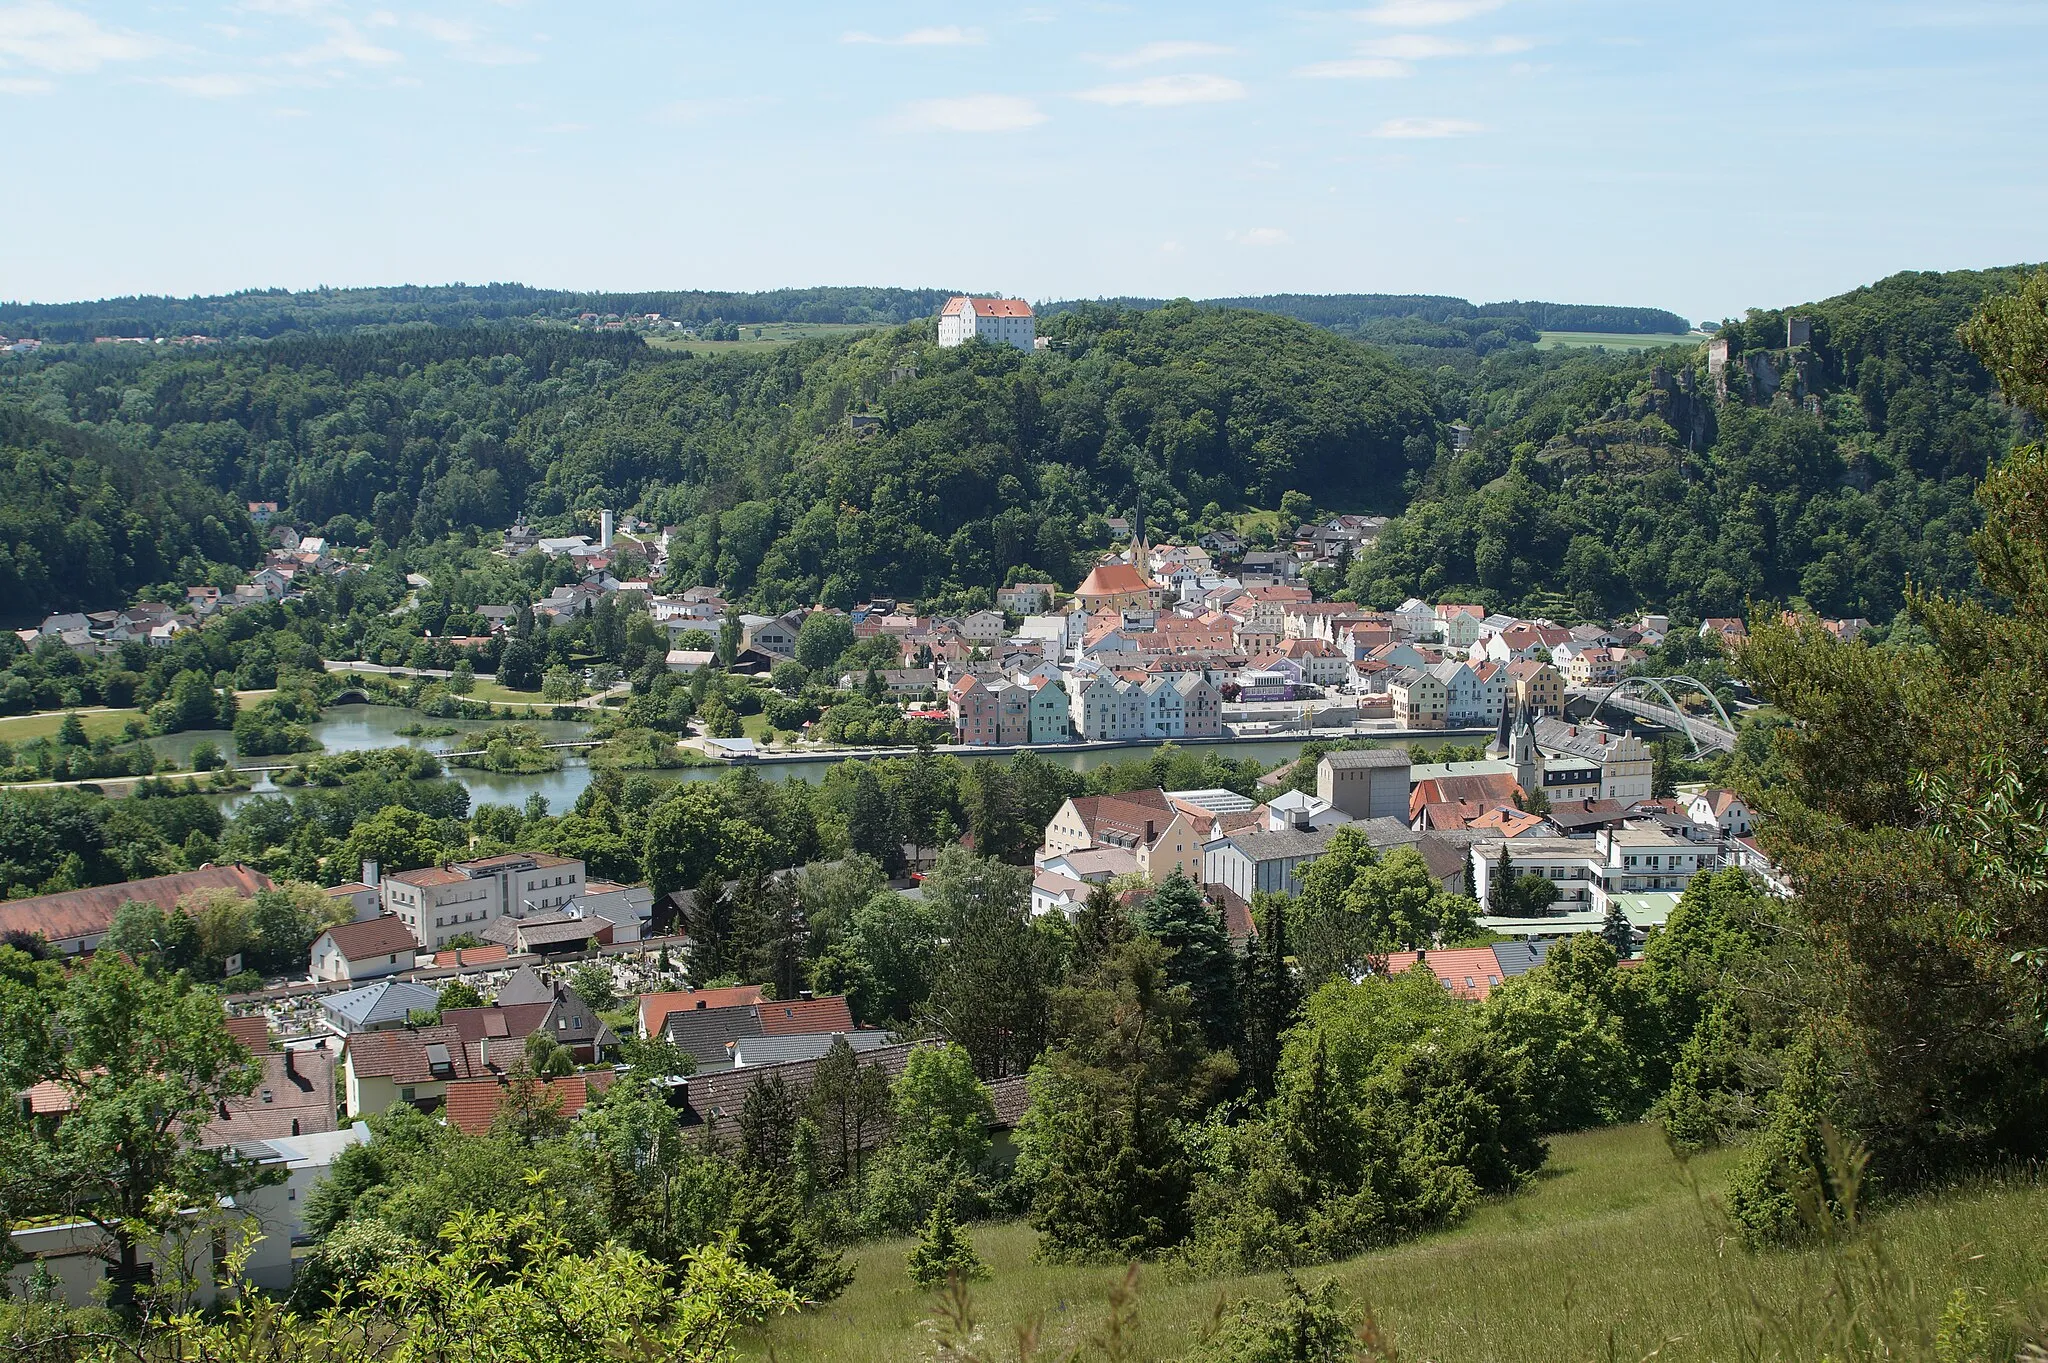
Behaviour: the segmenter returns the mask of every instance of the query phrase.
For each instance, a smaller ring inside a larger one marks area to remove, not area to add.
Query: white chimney
[[[613,513],[610,509],[601,510],[600,535],[599,548],[608,549],[612,546],[614,522]]]

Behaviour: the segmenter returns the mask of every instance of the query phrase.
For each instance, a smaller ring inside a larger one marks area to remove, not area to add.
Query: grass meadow
[[[1333,1276],[1372,1313],[1404,1359],[1457,1363],[1575,1363],[1618,1360],[1814,1359],[1845,1354],[1832,1343],[1845,1319],[1891,1336],[1939,1319],[1956,1289],[1966,1289],[1992,1326],[1988,1358],[2010,1358],[2016,1328],[2032,1339],[2048,1317],[2048,1192],[2035,1177],[1988,1180],[1889,1208],[1846,1250],[1749,1254],[1727,1236],[1717,1202],[1732,1156],[1717,1151],[1681,1168],[1652,1126],[1632,1126],[1555,1138],[1549,1166],[1525,1194],[1487,1204],[1460,1228],[1297,1275],[1309,1287]],[[932,1356],[936,1293],[919,1291],[908,1280],[905,1240],[867,1244],[853,1254],[858,1273],[847,1293],[828,1306],[775,1321],[745,1342],[747,1357],[789,1363],[893,1363]],[[1059,1357],[1099,1329],[1106,1293],[1122,1276],[1121,1269],[1050,1266],[1032,1260],[1033,1233],[1020,1223],[973,1227],[974,1241],[994,1277],[973,1287],[974,1315],[995,1357],[1008,1360],[1013,1327],[1040,1318],[1043,1358]],[[1160,1266],[1141,1272],[1138,1307],[1143,1358],[1181,1358],[1225,1299],[1284,1292],[1280,1275],[1186,1281]],[[1934,1361],[1938,1353],[1924,1340],[1882,1356]]]
[[[1707,333],[1697,332],[1680,335],[1661,333],[1651,334],[1541,331],[1537,349],[1582,348],[1598,347],[1613,350],[1635,351],[1697,342],[1707,339]]]
[[[734,341],[708,341],[672,333],[649,333],[646,338],[648,345],[661,350],[686,350],[701,354],[748,353],[774,349],[800,340],[838,337],[876,328],[876,324],[849,324],[774,322],[740,324],[741,339]]]
[[[55,738],[68,711],[52,711],[0,718],[0,742],[21,743],[40,738]],[[128,722],[141,718],[141,711],[133,708],[82,710],[77,712],[88,737],[95,738],[102,736],[118,737]]]

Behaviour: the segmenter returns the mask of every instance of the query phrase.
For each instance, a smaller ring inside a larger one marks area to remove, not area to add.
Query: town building
[[[487,928],[501,917],[523,917],[567,906],[587,893],[585,870],[582,860],[537,853],[510,853],[497,856],[384,875],[379,886],[383,911],[403,922],[423,948],[437,948],[464,933],[484,937]]]
[[[1137,790],[1116,795],[1072,797],[1063,803],[1046,827],[1044,842],[1033,860],[1040,869],[1060,869],[1051,863],[1068,857],[1070,869],[1060,872],[1080,881],[1109,877],[1086,874],[1090,867],[1071,865],[1074,855],[1103,848],[1128,853],[1134,870],[1155,883],[1165,880],[1176,868],[1198,884],[1202,875],[1202,843],[1211,833],[1215,816],[1201,807],[1176,801],[1160,790]]]
[[[1409,811],[1411,760],[1406,749],[1391,747],[1327,753],[1319,760],[1316,771],[1316,795],[1327,805],[1355,820],[1387,818],[1406,822]]]

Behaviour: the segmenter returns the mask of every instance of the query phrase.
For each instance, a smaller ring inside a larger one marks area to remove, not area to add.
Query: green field
[[[650,333],[646,338],[649,345],[662,350],[687,350],[697,353],[755,352],[777,348],[799,340],[837,337],[874,329],[874,324],[843,324],[779,322],[740,325],[741,339],[734,341],[709,341],[668,333]]]
[[[2041,1323],[2048,1308],[2048,1193],[2035,1178],[1985,1183],[1893,1209],[1847,1254],[1797,1253],[1746,1254],[1726,1238],[1715,1198],[1732,1160],[1725,1152],[1693,1161],[1689,1180],[1652,1126],[1633,1126],[1555,1138],[1548,1168],[1524,1195],[1489,1203],[1458,1229],[1298,1275],[1310,1287],[1332,1276],[1371,1309],[1404,1358],[1451,1363],[1588,1363],[1592,1360],[1707,1360],[1822,1356],[1821,1328],[1813,1314],[1830,1295],[1829,1269],[1858,1268],[1880,1249],[1897,1275],[1886,1302],[1859,1310],[1869,1325],[1893,1317],[1934,1320],[1956,1287],[1979,1289],[1991,1319]],[[904,1264],[908,1240],[864,1245],[852,1255],[858,1274],[845,1296],[822,1308],[779,1320],[747,1341],[746,1356],[788,1363],[889,1363],[932,1356],[926,1326],[938,1298],[911,1285]],[[973,1228],[976,1246],[995,1276],[973,1290],[975,1314],[994,1358],[1009,1359],[1013,1325],[1042,1316],[1042,1357],[1057,1357],[1099,1327],[1104,1295],[1120,1270],[1048,1266],[1032,1261],[1033,1232],[1011,1223]],[[1180,1282],[1163,1267],[1141,1275],[1139,1314],[1145,1359],[1179,1358],[1222,1299],[1283,1293],[1279,1276]],[[1788,1349],[1762,1336],[1775,1331],[1800,1342]],[[1930,1348],[1885,1356],[1932,1360]]]
[[[1634,351],[1684,344],[1693,344],[1709,338],[1706,332],[1694,332],[1682,335],[1542,331],[1537,346],[1540,350],[1567,348],[1586,348],[1599,347],[1608,349]]]
[[[475,700],[551,707],[552,703],[545,701],[540,690],[522,691],[503,686],[493,681],[477,680],[466,698]]]
[[[0,718],[0,741],[18,743],[56,735],[67,712],[42,712],[33,714]],[[79,711],[80,719],[90,739],[104,735],[117,738],[128,722],[141,717],[141,711],[133,708]]]

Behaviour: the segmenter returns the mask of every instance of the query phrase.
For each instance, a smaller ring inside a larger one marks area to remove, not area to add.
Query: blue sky
[[[1900,269],[1978,266],[2048,258],[2048,84],[2040,76],[2048,0],[1679,4],[1658,0],[1376,0],[1330,9],[1206,3],[833,5],[614,0],[236,0],[0,0],[0,202],[6,202],[0,297],[37,300],[252,287],[502,280],[585,288],[736,288],[863,283],[975,288],[1034,297],[1388,291],[1660,305],[1699,319],[1817,298]]]

